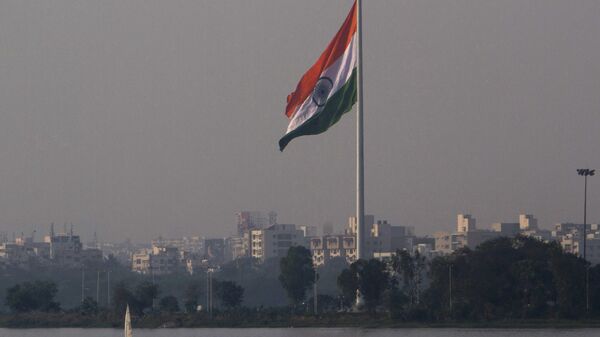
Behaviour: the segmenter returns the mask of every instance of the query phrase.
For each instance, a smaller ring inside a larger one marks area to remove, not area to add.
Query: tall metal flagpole
[[[357,258],[366,258],[364,248],[364,153],[363,130],[363,70],[362,47],[362,0],[357,0],[357,30],[358,44],[357,87],[357,196],[356,200],[357,226]]]

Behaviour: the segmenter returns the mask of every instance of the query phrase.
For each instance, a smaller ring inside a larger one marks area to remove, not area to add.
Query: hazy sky
[[[95,229],[103,240],[147,240],[160,235],[171,237],[190,235],[222,236],[234,232],[236,210],[276,210],[282,223],[343,225],[355,206],[355,112],[349,113],[326,134],[295,139],[282,154],[276,144],[288,124],[284,112],[286,97],[333,36],[351,7],[352,0],[102,0],[1,0],[0,9],[0,231],[45,231],[49,222],[72,222],[88,240]],[[519,212],[535,213],[543,226],[582,219],[583,179],[576,174],[576,167],[600,167],[600,0],[582,0],[364,0],[366,211],[397,224],[414,225],[419,234],[454,228],[456,213],[471,212],[483,228],[496,221],[516,221]],[[590,179],[588,220],[600,222],[600,176]]]

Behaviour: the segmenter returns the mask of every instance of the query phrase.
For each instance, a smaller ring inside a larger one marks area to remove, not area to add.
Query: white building
[[[345,258],[348,263],[351,263],[357,260],[355,235],[326,235],[318,237],[311,237],[309,240],[309,246],[313,259],[313,264],[316,266],[321,266],[325,264],[330,260],[334,258]]]
[[[255,229],[250,231],[251,252],[251,256],[264,261],[271,258],[280,258],[286,256],[290,247],[295,246],[305,246],[307,245],[303,231],[296,228],[296,226],[292,224],[275,224],[263,229]]]

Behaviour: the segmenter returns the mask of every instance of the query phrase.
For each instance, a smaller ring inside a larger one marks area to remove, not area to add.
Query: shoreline
[[[175,314],[166,316],[147,316],[136,319],[133,323],[134,329],[191,329],[214,328],[230,329],[291,328],[333,328],[378,329],[511,329],[519,330],[536,329],[600,329],[600,320],[518,320],[471,322],[436,322],[398,321],[387,318],[379,319],[360,314],[335,316],[296,316],[286,319],[247,319],[231,317],[218,317],[212,320],[198,315]],[[94,329],[122,329],[123,323],[119,320],[114,320],[109,317],[87,316],[76,314],[49,314],[31,313],[14,315],[0,315],[0,328],[13,329],[50,329],[71,328]]]

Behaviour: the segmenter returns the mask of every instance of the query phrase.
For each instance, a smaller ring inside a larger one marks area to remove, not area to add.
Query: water
[[[527,329],[523,330],[511,329],[368,329],[334,328],[330,329],[322,328],[294,328],[282,329],[276,328],[270,329],[258,328],[256,329],[164,329],[148,330],[140,329],[134,330],[134,337],[485,337],[595,337],[600,335],[600,329]],[[123,337],[123,331],[119,329],[30,329],[20,330],[0,329],[0,337],[78,337],[82,336],[89,337]]]

